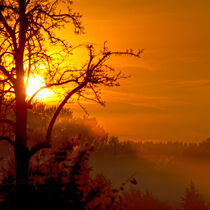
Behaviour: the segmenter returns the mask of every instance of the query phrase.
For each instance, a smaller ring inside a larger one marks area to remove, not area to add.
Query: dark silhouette
[[[197,191],[195,187],[193,182],[191,182],[189,187],[186,190],[184,198],[183,196],[182,206],[181,204],[182,209],[187,210],[207,210],[209,209],[206,204],[205,202],[201,196]]]
[[[61,148],[56,151],[48,150],[47,154],[35,155],[33,161],[33,167],[30,168],[29,173],[28,191],[24,195],[24,203],[21,203],[17,194],[18,193],[15,189],[15,178],[11,173],[3,182],[0,189],[1,196],[3,194],[4,199],[0,204],[0,209],[16,209],[17,207],[21,207],[21,209],[33,210],[38,209],[53,209],[57,210],[72,209],[121,209],[125,204],[122,200],[123,187],[129,182],[135,185],[136,183],[135,179],[131,177],[118,189],[114,189],[110,181],[101,174],[97,174],[94,178],[90,176],[91,169],[88,164],[89,155],[93,148],[87,144],[78,149],[79,139],[72,139],[72,141],[64,144]]]
[[[21,199],[21,192],[27,192],[28,184],[28,171],[30,158],[41,149],[51,147],[51,134],[55,122],[65,104],[71,99],[73,95],[77,95],[78,101],[83,98],[95,101],[103,105],[104,104],[100,97],[100,87],[105,86],[115,86],[119,85],[119,79],[126,77],[120,73],[116,73],[111,67],[106,64],[111,55],[129,55],[138,57],[142,51],[135,53],[133,51],[115,52],[109,50],[105,45],[101,54],[95,54],[93,45],[86,45],[88,52],[89,58],[85,64],[80,68],[69,68],[68,62],[65,66],[64,61],[67,56],[70,56],[74,48],[64,40],[55,34],[55,29],[58,29],[70,22],[74,24],[75,33],[79,33],[83,31],[80,14],[71,10],[71,1],[61,1],[40,0],[36,1],[26,0],[12,0],[10,1],[0,1],[0,36],[1,40],[0,57],[1,102],[8,101],[5,108],[9,113],[13,112],[13,118],[1,114],[1,123],[5,123],[14,128],[15,135],[11,136],[3,135],[0,139],[6,141],[14,147],[16,166],[16,188]],[[64,86],[66,91],[61,102],[57,107],[48,125],[45,140],[37,143],[29,148],[27,134],[27,114],[29,109],[33,109],[32,102],[37,93],[45,88],[57,87],[58,86]],[[35,74],[42,75],[45,79],[46,85],[37,91],[30,99],[26,99],[26,88],[30,76]],[[61,50],[53,54],[46,49],[51,46],[55,46]],[[90,99],[90,92],[93,94]]]
[[[28,191],[24,196],[24,204],[19,202],[15,186],[15,172],[13,168],[5,167],[4,176],[5,178],[0,188],[0,209],[15,209],[12,205],[20,204],[21,208],[32,209],[66,209],[93,208],[104,209],[162,209],[184,209],[184,205],[188,209],[195,205],[201,209],[205,206],[209,207],[208,203],[204,201],[196,189],[188,187],[185,193],[183,193],[187,183],[181,183],[181,187],[179,180],[186,180],[186,177],[191,177],[197,173],[206,174],[206,178],[202,175],[200,179],[193,180],[200,185],[203,183],[208,186],[209,162],[210,154],[206,153],[202,158],[202,153],[208,150],[208,145],[209,139],[199,144],[189,144],[178,142],[159,143],[149,142],[120,142],[117,137],[110,136],[98,125],[96,120],[91,118],[74,118],[71,111],[64,108],[59,115],[53,130],[52,148],[41,151],[33,155],[30,161],[29,174]],[[28,110],[28,138],[31,145],[42,139],[46,132],[47,126],[56,108],[47,106],[36,102],[33,105],[33,110]],[[5,142],[1,142],[1,167],[6,161],[7,156],[10,155],[10,161],[4,166],[13,164],[13,158],[8,152],[8,146]],[[207,197],[207,193],[200,186],[199,190]],[[134,184],[134,189],[129,190],[129,183]],[[138,185],[134,178],[129,176],[135,172],[134,177],[138,180]],[[202,168],[205,160],[208,168]],[[180,170],[184,175],[180,178]],[[195,164],[194,168],[191,169],[191,164]],[[171,179],[170,176],[177,176]],[[93,133],[95,130],[100,132]],[[181,190],[177,191],[180,186]],[[78,137],[78,133],[82,134]],[[124,181],[128,177],[128,181]],[[147,193],[147,190],[152,193]],[[7,171],[13,169],[8,173]]]
[[[162,202],[156,198],[155,198],[148,192],[144,194],[139,191],[133,189],[127,192],[125,192],[123,198],[124,198],[124,202],[126,202],[127,206],[128,207],[123,209],[135,210],[137,209],[146,210],[150,209],[151,210],[171,210],[173,209],[171,206],[164,202]]]

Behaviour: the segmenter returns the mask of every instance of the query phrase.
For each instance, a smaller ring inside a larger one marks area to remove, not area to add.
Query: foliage
[[[132,210],[140,209],[143,210],[172,210],[172,206],[171,208],[167,203],[162,202],[159,200],[155,198],[148,192],[144,194],[137,190],[132,189],[129,191],[124,193],[124,200],[127,204],[127,209]]]
[[[207,207],[205,202],[201,196],[197,191],[194,186],[193,182],[191,182],[189,187],[186,189],[185,196],[183,198],[181,208],[184,210],[208,210],[209,208]]]
[[[19,207],[23,209],[69,209],[120,209],[123,204],[120,194],[124,189],[122,187],[127,183],[123,183],[119,190],[113,188],[111,182],[101,174],[97,174],[93,179],[90,174],[92,169],[88,166],[89,155],[93,148],[87,145],[78,148],[78,139],[72,139],[72,141],[63,145],[63,147],[56,151],[43,151],[35,156],[34,156],[32,165],[29,172],[29,191],[24,195],[25,203],[21,203],[17,200],[18,196],[16,195],[14,175],[10,174],[3,182],[1,186],[1,195],[3,195],[3,201],[1,204],[1,209],[13,209]],[[136,184],[135,179],[128,179],[132,184]]]

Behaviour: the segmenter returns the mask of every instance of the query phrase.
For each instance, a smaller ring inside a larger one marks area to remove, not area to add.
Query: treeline
[[[64,109],[56,122],[53,133],[53,144],[51,149],[43,150],[32,159],[30,167],[30,178],[29,183],[30,189],[25,198],[25,209],[134,209],[138,209],[165,210],[163,209],[204,210],[209,209],[210,206],[205,197],[204,199],[192,182],[182,193],[178,195],[179,200],[175,206],[166,198],[160,198],[159,195],[163,194],[162,189],[158,189],[159,192],[154,195],[150,190],[153,189],[142,190],[142,173],[146,176],[164,176],[156,168],[166,163],[169,165],[175,160],[208,160],[210,156],[210,139],[200,143],[196,143],[171,142],[163,143],[145,142],[141,141],[137,142],[128,141],[124,142],[119,141],[118,137],[111,136],[98,124],[96,119],[87,117],[81,118],[74,118],[73,113],[68,109]],[[18,202],[15,189],[14,159],[12,150],[5,143],[1,142],[1,155],[0,159],[1,171],[0,200],[0,209],[15,209],[15,206]],[[29,124],[28,131],[28,138],[32,139],[31,143],[42,141],[46,131],[46,126],[56,107],[48,107],[44,104],[36,103],[33,110],[30,111],[28,117]],[[13,140],[12,132],[1,126],[1,132],[7,132]],[[166,193],[173,191],[173,188],[167,187]],[[151,178],[148,182],[154,182]],[[160,184],[161,180],[157,179]]]
[[[107,152],[120,155],[127,154],[132,155],[136,155],[139,157],[159,157],[182,158],[192,158],[205,160],[209,161],[210,155],[210,139],[204,140],[203,142],[197,143],[175,142],[168,142],[164,143],[160,142],[155,143],[157,142],[148,141],[150,142],[140,140],[137,142],[129,141],[125,141],[123,142],[119,141],[118,137],[114,137],[112,136],[107,139],[106,144],[104,144],[104,140],[102,143],[98,142],[98,144],[96,148],[100,150],[102,149]]]
[[[192,143],[179,141],[175,142],[167,141],[169,142],[142,141],[140,140],[135,142],[130,140],[122,142],[115,136],[111,136],[106,132],[102,126],[100,126],[95,118],[84,117],[82,118],[75,118],[72,112],[67,108],[62,110],[60,116],[56,122],[53,134],[54,145],[60,144],[60,142],[71,140],[73,138],[80,136],[80,142],[85,143],[94,144],[94,148],[97,150],[99,149],[110,150],[110,152],[134,155],[135,154],[145,156],[167,156],[179,158],[187,157],[191,158],[206,159],[210,158],[210,138],[205,140],[201,142]],[[37,139],[41,141],[44,136],[45,132],[46,126],[51,116],[55,112],[56,107],[49,107],[44,104],[39,103],[35,103],[33,110],[30,111],[28,116],[29,124],[30,125],[28,129],[30,137],[37,141]]]
[[[154,196],[149,192],[143,193],[135,187],[138,183],[134,175],[121,183],[119,187],[114,187],[110,179],[102,174],[91,174],[94,169],[90,166],[89,162],[90,156],[93,151],[93,147],[87,144],[81,146],[78,139],[72,139],[71,141],[67,142],[55,150],[44,150],[35,156],[30,167],[29,190],[25,196],[25,201],[24,205],[21,204],[23,209],[33,210],[38,209],[44,210],[47,209],[59,210],[66,209],[111,209],[134,210],[138,209],[147,210],[209,210],[209,205],[203,198],[197,190],[194,184],[191,182],[187,188],[183,197],[179,197],[181,201],[178,208],[176,208],[168,203],[160,200]],[[5,171],[4,178],[1,183],[0,188],[0,209],[15,209],[19,202],[17,194],[15,190],[15,175],[12,169]]]

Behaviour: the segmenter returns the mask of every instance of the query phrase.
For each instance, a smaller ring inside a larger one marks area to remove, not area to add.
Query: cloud
[[[202,79],[204,80],[198,79],[200,80],[182,80],[184,81],[176,80],[168,80],[162,81],[162,84],[165,85],[178,88],[184,88],[182,89],[189,88],[195,88],[206,87],[210,87],[210,79]]]

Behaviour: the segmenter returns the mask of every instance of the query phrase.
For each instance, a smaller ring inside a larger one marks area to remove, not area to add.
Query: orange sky
[[[190,141],[203,140],[210,136],[210,18],[210,0],[204,0],[195,1],[189,0],[178,0],[174,1],[162,0],[110,0],[106,1],[94,0],[75,0],[73,7],[83,15],[83,23],[85,27],[86,34],[75,37],[70,30],[70,28],[66,28],[64,32],[64,37],[76,43],[80,43],[88,41],[94,43],[100,48],[106,40],[111,49],[122,50],[129,48],[137,49],[144,47],[145,51],[141,59],[131,58],[122,58],[113,59],[113,65],[124,72],[133,76],[128,80],[121,81],[121,88],[104,89],[104,98],[107,103],[106,109],[97,105],[91,104],[87,107],[91,115],[96,117],[99,121],[110,134],[119,136],[123,139],[166,140],[185,140]]]

